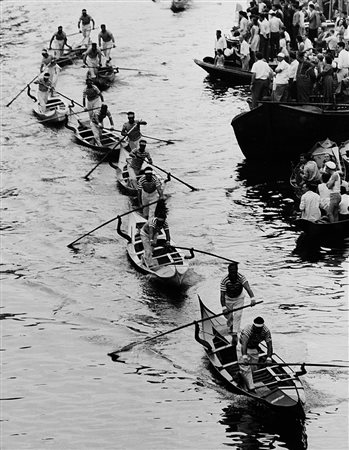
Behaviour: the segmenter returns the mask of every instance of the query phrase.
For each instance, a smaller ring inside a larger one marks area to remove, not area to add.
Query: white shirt
[[[281,72],[277,72],[275,78],[275,84],[283,85],[284,84],[288,84],[289,74],[289,69],[290,65],[284,60],[283,60],[279,62],[275,70],[281,70]]]
[[[349,214],[349,198],[348,194],[342,194],[341,197],[341,201],[339,205],[339,213],[343,215],[345,215]]]
[[[224,37],[222,36],[217,40],[216,38],[215,43],[215,50],[221,49],[222,50],[227,47],[226,41]]]
[[[337,65],[338,69],[344,69],[349,68],[349,51],[343,49],[339,52],[338,56]]]
[[[257,79],[261,79],[265,80],[268,79],[271,73],[271,69],[267,62],[263,60],[258,60],[252,65],[251,72],[256,74],[255,78]]]
[[[245,57],[250,54],[250,45],[246,42],[248,41],[243,40],[241,43],[240,48],[240,54],[244,57]]]
[[[259,22],[260,34],[264,36],[265,37],[270,34],[270,24],[268,20],[264,19],[263,21]]]
[[[281,28],[283,25],[282,21],[277,17],[273,16],[272,16],[269,21],[270,25],[270,31],[274,33],[279,32],[280,32]]]
[[[305,16],[303,11],[299,11],[299,26],[302,28],[304,28],[305,24]]]
[[[312,221],[318,221],[321,217],[321,213],[319,207],[320,200],[320,196],[314,192],[308,190],[301,198],[300,209],[302,212],[301,218]]]
[[[318,185],[318,190],[320,197],[320,207],[327,212],[330,202],[330,192],[326,184],[327,183],[322,183]]]
[[[311,40],[308,38],[306,38],[304,42],[304,52],[305,52],[313,48],[313,46]]]
[[[293,60],[289,66],[288,73],[289,80],[290,79],[296,80],[296,75],[299,64],[299,62],[298,60],[294,60],[294,62]]]

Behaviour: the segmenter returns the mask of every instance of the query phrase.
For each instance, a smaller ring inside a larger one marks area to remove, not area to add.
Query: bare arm
[[[272,342],[271,340],[267,342],[267,357],[271,358],[271,357],[273,353],[273,349]]]
[[[49,45],[49,49],[51,49],[52,43],[55,37],[55,33],[51,38]]]
[[[225,303],[225,292],[222,292],[221,290],[220,295],[220,302],[223,308],[224,307],[226,306]]]

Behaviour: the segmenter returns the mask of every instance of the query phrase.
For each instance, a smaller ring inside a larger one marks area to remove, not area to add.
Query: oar
[[[30,82],[26,84],[24,88],[5,106],[8,107],[20,96],[20,95],[26,88],[38,78],[40,74],[39,74],[35,76]]]
[[[168,144],[174,144],[174,141],[179,141],[177,140],[167,140],[154,137],[149,136],[142,134],[142,137],[152,139],[157,141],[164,142]],[[115,131],[121,132],[120,131],[120,130],[115,129]],[[108,130],[110,129],[108,128],[104,128]]]
[[[69,100],[75,104],[83,108],[85,107],[81,104],[63,94],[59,92],[54,89],[54,92],[59,95]]]
[[[166,335],[193,325],[207,321],[226,314],[222,312],[209,317],[208,317],[185,324],[178,327],[151,337],[145,339],[141,341],[134,342],[127,345],[118,350],[116,350],[108,354],[108,356],[113,356],[121,352],[128,351],[137,345],[139,345],[159,338]],[[246,305],[241,307],[230,310],[230,312],[235,312],[252,306],[250,305]],[[264,301],[259,301],[254,304],[256,305],[261,303]]]
[[[190,188],[193,191],[198,191],[199,189],[194,187],[175,176],[170,172],[168,172],[160,167],[154,164],[147,163],[150,165],[167,174],[168,176],[173,178]]]
[[[194,251],[200,253],[214,257],[227,261],[233,263],[239,263],[236,261],[232,260],[228,258],[223,257],[219,255],[218,255],[208,252],[193,248],[183,247],[176,245],[175,247],[178,249],[184,250],[188,250],[191,254],[191,258],[195,257],[194,256]]]
[[[158,202],[158,200],[155,201],[147,204],[140,207],[138,207],[130,211],[126,212],[111,219],[95,228],[87,233],[86,233],[67,245],[67,247],[72,248],[74,244],[83,238],[89,235],[95,231],[116,220],[124,216],[125,216],[142,209],[145,207],[152,205]]]
[[[259,366],[281,366],[279,367],[288,366],[299,366],[320,367],[328,367],[345,368],[349,368],[349,366],[338,365],[334,364],[311,363],[306,362],[300,363],[289,363],[283,362],[285,363],[270,362],[258,363],[260,362],[252,363],[246,363],[242,362],[239,364],[244,365],[249,365],[254,366],[252,365]]]
[[[116,149],[117,145],[118,146],[122,143],[137,126],[139,124],[135,124],[124,137],[117,142],[111,149],[109,152],[107,152],[105,156],[90,170],[84,177],[87,181],[89,176],[107,157]]]

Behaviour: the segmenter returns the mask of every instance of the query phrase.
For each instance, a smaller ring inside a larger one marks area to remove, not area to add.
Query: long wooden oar
[[[121,352],[129,351],[131,349],[136,346],[159,338],[166,335],[188,327],[196,324],[197,323],[201,323],[226,314],[222,312],[212,316],[185,324],[178,327],[151,337],[145,339],[141,341],[134,342],[127,345],[118,350],[116,350],[108,354],[108,356],[113,356]],[[235,312],[252,306],[250,304],[241,307],[230,310],[230,312]],[[254,306],[263,302],[264,301],[257,301]]]
[[[345,368],[349,368],[349,366],[338,365],[334,364],[311,363],[305,362],[299,363],[301,362],[295,363],[286,363],[288,362],[279,363],[275,362],[253,363],[246,362],[246,363],[241,362],[240,364],[243,365],[249,365],[254,366],[252,365],[259,366],[299,366],[320,367],[330,367]]]
[[[190,258],[192,258],[195,256],[194,253],[195,252],[201,253],[207,255],[233,263],[238,263],[238,262],[222,256],[208,252],[201,250],[193,248],[183,247],[176,245],[175,247],[178,249],[184,250],[188,250],[190,252],[191,256]]]
[[[139,124],[135,124],[124,137],[117,142],[111,149],[110,151],[106,153],[106,154],[84,177],[87,181],[89,179],[88,176],[106,159],[107,159],[110,154],[122,143],[137,126]]]
[[[116,220],[124,216],[125,216],[142,209],[145,207],[152,205],[158,202],[158,200],[155,201],[147,204],[124,213],[117,216],[105,222],[87,233],[86,233],[67,245],[67,247],[72,248],[74,244],[83,238],[89,235],[95,231]]]
[[[24,92],[24,90],[38,78],[40,74],[39,74],[35,76],[30,82],[26,84],[24,88],[5,106],[8,107],[19,97],[22,92]]]
[[[83,108],[84,108],[84,106],[71,98],[61,93],[54,89],[54,92],[62,97],[67,99],[68,100],[69,100],[75,104]]]
[[[143,139],[144,138],[147,138],[162,142],[166,143],[167,144],[174,144],[174,141],[179,141],[177,140],[167,140],[153,137],[142,134]],[[116,129],[114,130],[119,132],[122,130],[118,130]],[[110,128],[105,128],[106,130],[110,130]]]
[[[169,172],[162,168],[154,164],[147,163],[150,165],[165,173],[170,177],[173,178],[183,184],[190,188],[193,191],[198,191],[199,189],[194,187],[175,176],[170,172]]]

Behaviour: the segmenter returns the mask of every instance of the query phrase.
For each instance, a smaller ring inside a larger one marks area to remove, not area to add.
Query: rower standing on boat
[[[251,108],[253,109],[257,107],[259,101],[263,99],[264,96],[268,94],[269,89],[270,81],[273,75],[273,72],[268,63],[264,60],[261,52],[256,52],[255,56],[256,56],[257,61],[253,64],[251,69],[252,75],[250,89],[251,87],[252,101]]]
[[[102,55],[101,51],[97,48],[97,44],[92,42],[91,47],[91,48],[84,53],[83,59],[83,63],[87,66],[88,66],[88,71],[86,77],[89,78],[94,78],[97,76],[98,72],[98,67],[101,67],[101,61]]]
[[[86,9],[82,9],[82,14],[79,19],[78,23],[78,27],[79,31],[83,34],[83,40],[81,44],[81,45],[85,45],[88,46],[90,42],[90,39],[91,29],[95,29],[95,22],[93,18],[89,15],[87,13]],[[91,27],[91,22],[92,24],[93,27]],[[80,23],[81,25],[81,30],[80,27]]]
[[[221,280],[220,289],[220,300],[224,314],[227,320],[228,333],[232,335],[232,344],[237,346],[237,334],[240,328],[242,314],[242,310],[233,313],[231,310],[242,307],[244,304],[244,300],[245,296],[243,290],[245,289],[249,294],[251,301],[251,306],[254,306],[256,302],[254,296],[254,294],[245,276],[238,272],[238,263],[233,262],[228,265],[228,274]]]
[[[143,207],[143,216],[147,219],[151,219],[154,215],[156,207],[156,204],[154,204],[147,206],[150,203],[152,203],[159,199],[162,199],[163,195],[162,187],[161,182],[158,177],[154,174],[151,167],[146,167],[144,170],[144,174],[138,181],[138,192],[137,190],[139,204]]]
[[[50,74],[46,71],[43,76],[39,79],[35,81],[34,80],[34,84],[38,84],[38,88],[37,95],[38,103],[42,113],[46,113],[46,105],[48,100],[49,94],[50,93],[52,93],[53,89],[52,83],[50,80]]]
[[[240,371],[246,383],[248,389],[253,392],[255,387],[254,385],[252,372],[259,367],[252,365],[259,362],[259,354],[258,347],[261,342],[265,340],[267,347],[266,363],[271,363],[272,361],[271,357],[273,352],[272,340],[270,330],[265,326],[263,317],[256,317],[254,320],[252,325],[248,325],[241,331],[240,340],[241,348]]]
[[[59,26],[57,32],[53,34],[52,38],[51,38],[49,46],[49,50],[53,49],[52,48],[52,42],[54,45],[54,49],[53,47],[54,53],[54,57],[57,58],[61,57],[63,53],[64,46],[66,46],[71,49],[73,48],[71,46],[67,44],[67,38],[66,34],[63,30],[63,26]]]
[[[101,139],[103,128],[103,120],[107,117],[108,117],[110,124],[111,128],[109,129],[114,130],[114,123],[111,115],[106,104],[102,104],[100,110],[95,112],[94,111],[90,120],[91,129],[92,131],[97,145],[101,147],[102,146]]]
[[[91,120],[94,111],[92,110],[101,106],[101,102],[105,102],[102,94],[99,89],[95,86],[90,78],[89,77],[86,81],[86,87],[83,92],[83,105],[88,112]],[[87,107],[86,104],[86,99],[87,101]]]
[[[146,161],[151,164],[153,163],[150,153],[146,151],[146,147],[147,141],[143,139],[140,139],[139,144],[139,148],[131,151],[127,160],[128,165],[129,181],[130,185],[137,190],[137,177],[140,173],[143,163]]]
[[[152,257],[153,252],[153,248],[157,243],[157,238],[163,229],[166,237],[165,247],[170,245],[170,234],[169,227],[167,221],[167,209],[164,201],[159,201],[157,205],[156,205],[154,217],[148,219],[140,231],[140,234],[143,245],[144,251],[144,255],[143,262],[149,267],[154,266],[154,261]]]
[[[53,58],[46,68],[45,71],[50,74],[50,80],[54,89],[55,89],[58,81],[58,77],[61,70],[61,68],[57,63],[55,58]]]
[[[113,35],[110,31],[106,29],[106,25],[102,23],[101,27],[101,31],[98,35],[98,44],[102,51],[106,59],[106,66],[111,61],[111,57],[110,56],[112,47],[113,48],[115,48],[115,39]]]
[[[127,114],[128,118],[128,122],[125,122],[122,128],[121,132],[122,136],[127,136],[128,138],[128,145],[131,150],[132,150],[138,147],[139,141],[140,140],[142,136],[140,130],[140,125],[147,125],[147,122],[146,122],[142,120],[135,120],[135,113],[131,111],[130,110]]]
[[[43,56],[40,67],[40,72],[44,72],[47,70],[45,70],[46,68],[53,59],[53,56],[51,55],[49,55],[48,51],[45,47],[42,51],[42,58]]]
[[[216,30],[216,36],[214,48],[215,54],[216,56],[219,49],[223,52],[227,47],[226,39],[222,36],[221,31],[222,30]]]

